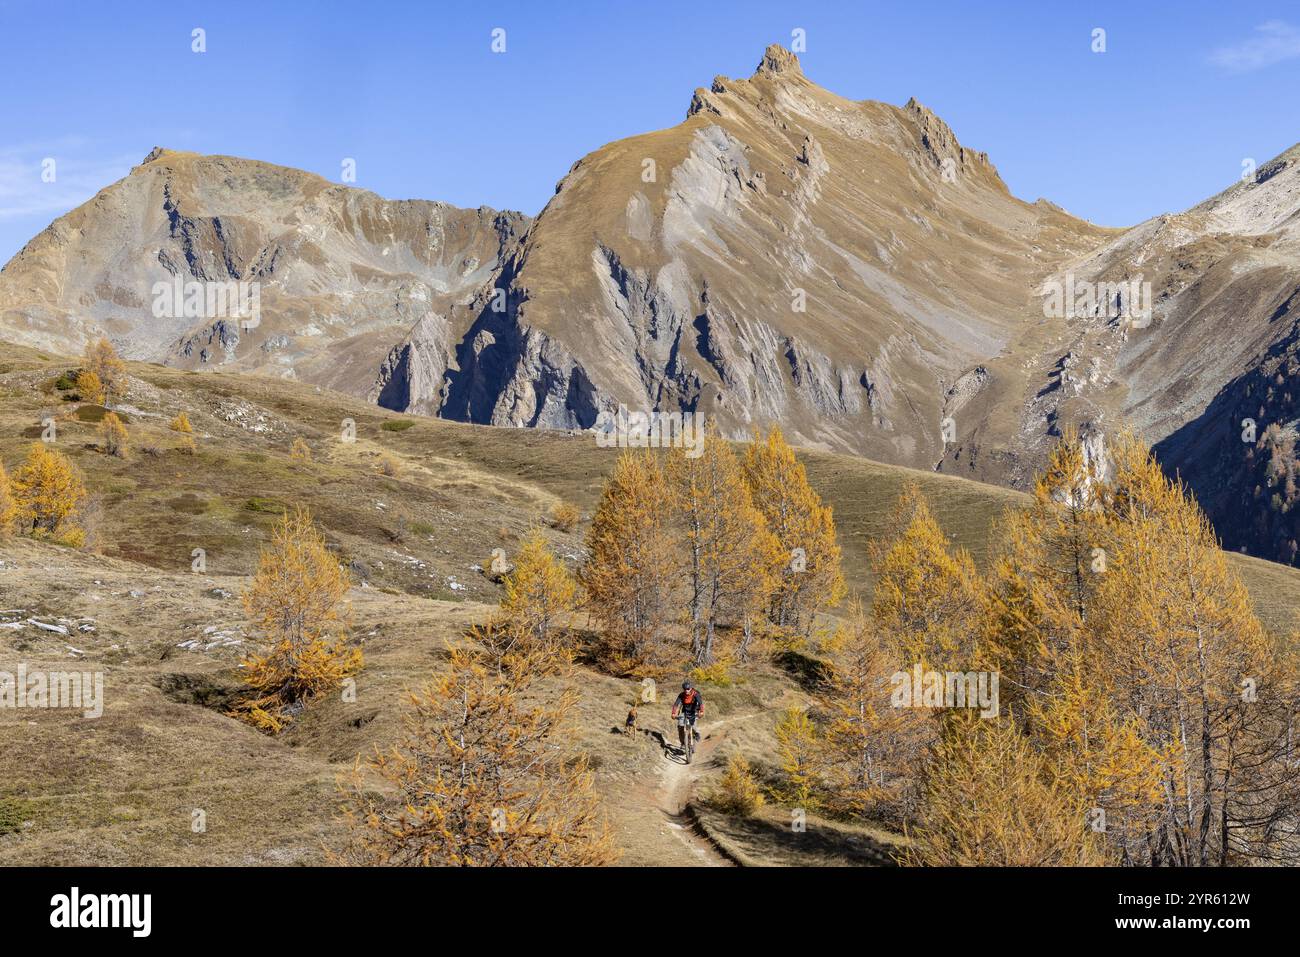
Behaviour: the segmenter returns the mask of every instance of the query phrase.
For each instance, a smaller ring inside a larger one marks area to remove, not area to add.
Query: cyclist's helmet
[[[693,687],[692,681],[687,680],[683,682],[682,687],[683,690],[691,690]]]

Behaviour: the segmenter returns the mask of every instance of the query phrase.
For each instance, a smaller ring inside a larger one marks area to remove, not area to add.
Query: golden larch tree
[[[125,393],[127,382],[126,366],[111,343],[105,338],[101,338],[88,343],[85,349],[83,371],[94,374],[101,384],[102,404],[108,405]]]
[[[103,384],[96,372],[84,368],[77,376],[75,382],[75,387],[82,400],[89,403],[101,405],[105,403],[106,396]]]
[[[819,611],[836,606],[846,592],[841,559],[831,507],[824,505],[807,480],[806,470],[782,435],[780,428],[774,425],[764,440],[756,439],[747,446],[742,472],[754,502],[777,541],[783,558],[779,580],[769,605],[769,617],[776,626],[802,636],[810,634]]]
[[[924,807],[910,847],[901,855],[904,863],[934,866],[1029,866],[1089,865],[1105,863],[1104,849],[1088,826],[1088,808],[1083,797],[1048,781],[1043,758],[1009,719],[982,719],[967,715],[948,720],[929,766]]]
[[[972,560],[964,550],[952,550],[918,485],[906,485],[890,519],[891,533],[872,547],[873,566],[877,581],[870,611],[877,627],[883,630],[889,649],[902,657],[896,670],[904,670],[918,662],[939,671],[974,671],[979,658],[976,651],[977,629],[982,609],[980,580]]]
[[[579,576],[588,598],[591,613],[603,627],[608,638],[635,661],[659,655],[675,614],[679,556],[679,538],[672,520],[669,486],[658,458],[649,449],[622,453],[604,486],[586,538],[589,556]]]
[[[342,858],[358,864],[401,866],[589,866],[615,863],[617,856],[591,774],[583,760],[573,758],[564,746],[571,740],[567,719],[576,706],[576,692],[569,688],[556,695],[539,695],[538,678],[554,675],[553,659],[524,651],[505,670],[490,667],[462,648],[452,649],[449,669],[411,697],[399,740],[358,767],[348,787],[350,793],[343,810],[351,838]]]
[[[1068,430],[1049,454],[1044,470],[1035,478],[1032,501],[1027,509],[1010,511],[1002,520],[988,588],[989,608],[983,649],[988,666],[1005,674],[1008,706],[1027,716],[1019,704],[1024,696],[1044,693],[1057,671],[1056,657],[1070,654],[1094,613],[1095,595],[1112,551],[1107,514],[1110,489],[1101,461],[1088,452],[1076,431]]]
[[[760,613],[778,583],[782,558],[780,544],[767,527],[766,519],[754,504],[737,457],[727,442],[710,430],[699,456],[692,458],[679,448],[669,454],[666,469],[674,509],[681,525],[692,661],[700,667],[713,662],[718,624],[726,622],[748,626],[754,615]]]
[[[87,498],[87,491],[80,471],[66,456],[39,441],[30,446],[27,458],[15,471],[10,481],[10,485],[20,527],[23,532],[38,535],[57,537],[67,531],[65,527],[82,506]]]
[[[1147,447],[1130,434],[1115,443],[1113,488],[1109,511],[1113,553],[1096,593],[1101,620],[1090,622],[1098,640],[1090,659],[1101,670],[1119,705],[1141,718],[1142,734],[1151,751],[1164,756],[1163,793],[1173,795],[1148,842],[1154,863],[1185,866],[1227,865],[1233,854],[1271,860],[1282,845],[1297,851],[1293,838],[1260,826],[1261,819],[1295,813],[1295,767],[1264,792],[1259,778],[1246,773],[1266,757],[1275,763],[1285,762],[1276,711],[1296,707],[1293,685],[1277,672],[1277,650],[1255,615],[1246,588],[1228,560],[1208,519],[1183,487],[1167,478]]]
[[[819,792],[822,786],[821,767],[822,747],[818,739],[818,730],[807,710],[792,705],[783,713],[776,726],[775,733],[778,745],[778,754],[783,780],[779,796],[794,808],[810,809],[820,804]]]
[[[819,740],[823,751],[822,763],[833,810],[853,816],[902,821],[914,813],[919,802],[918,787],[928,744],[932,736],[929,718],[919,709],[893,707],[891,699],[891,677],[900,667],[901,654],[884,646],[885,633],[876,626],[859,601],[851,603],[848,616],[830,643],[834,653],[831,671],[817,697],[823,717]]]
[[[556,626],[560,619],[573,611],[578,601],[578,586],[573,576],[553,552],[540,528],[533,526],[525,536],[511,572],[504,578],[505,595],[501,605],[501,611],[506,623],[518,629],[526,640],[542,644],[553,640]]]
[[[118,415],[113,412],[105,412],[99,426],[99,432],[103,449],[105,453],[116,457],[127,458],[129,454],[129,437],[127,428]]]
[[[0,462],[0,539],[7,537],[12,530],[18,514],[18,507],[11,490],[10,478],[2,462]]]
[[[362,651],[330,635],[331,630],[343,627],[346,613],[343,601],[351,585],[349,575],[329,549],[307,510],[300,507],[284,515],[274,528],[270,545],[262,549],[256,574],[241,600],[254,625],[269,639],[272,648],[265,654],[251,656],[243,662],[246,682],[254,694],[237,708],[235,713],[266,731],[279,731],[308,700],[340,684],[363,667]]]

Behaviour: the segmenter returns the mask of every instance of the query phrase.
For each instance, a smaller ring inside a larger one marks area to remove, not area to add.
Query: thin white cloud
[[[45,144],[31,143],[0,148],[0,220],[34,216],[55,217],[69,211],[94,196],[98,191],[126,175],[132,166],[139,162],[139,157],[87,155],[87,145],[78,139],[70,138]],[[47,176],[47,169],[52,169],[52,177]],[[53,161],[52,168],[46,162]]]
[[[1254,71],[1291,59],[1300,57],[1300,29],[1282,20],[1271,20],[1256,26],[1253,36],[1237,43],[1219,48],[1210,55],[1210,62],[1230,72],[1238,73]]]

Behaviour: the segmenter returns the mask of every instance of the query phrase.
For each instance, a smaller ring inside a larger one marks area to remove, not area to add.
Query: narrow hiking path
[[[765,710],[733,715],[700,727],[702,736],[696,747],[692,763],[687,766],[684,755],[677,748],[675,726],[670,730],[671,737],[655,734],[662,747],[661,781],[657,796],[658,807],[664,816],[669,832],[687,848],[700,866],[735,866],[735,861],[723,854],[701,829],[692,807],[695,785],[702,770],[712,758],[713,753],[726,737],[725,726],[764,714]]]
[[[684,756],[677,750],[675,740],[665,744],[662,754],[664,764],[658,799],[659,810],[663,813],[669,831],[686,846],[701,866],[732,866],[733,862],[722,855],[700,829],[691,805],[691,801],[698,770],[717,746],[716,735],[711,732],[705,734],[697,745],[692,764],[687,766]]]

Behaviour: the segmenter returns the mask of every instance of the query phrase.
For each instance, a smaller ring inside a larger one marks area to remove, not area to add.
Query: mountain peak
[[[785,75],[802,76],[802,69],[797,55],[778,44],[772,44],[767,47],[754,75]]]

